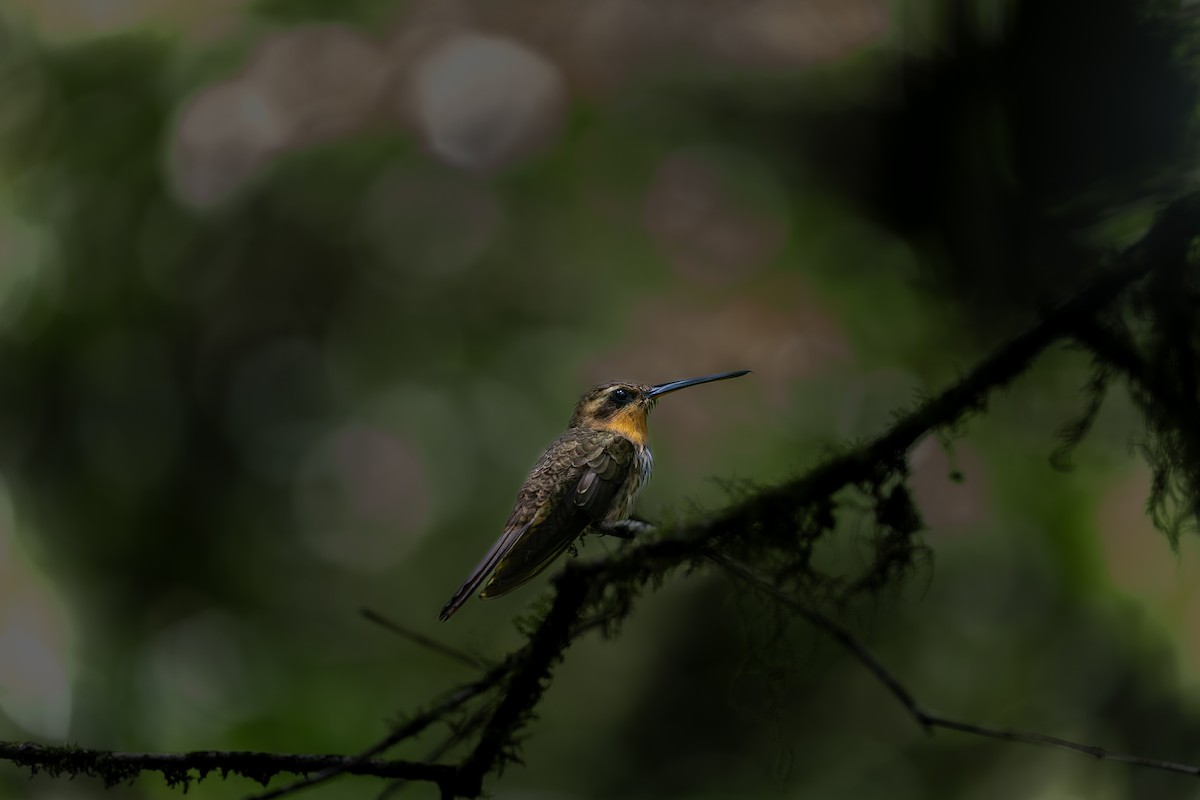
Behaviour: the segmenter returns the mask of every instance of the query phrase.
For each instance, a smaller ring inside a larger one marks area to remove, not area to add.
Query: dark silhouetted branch
[[[370,609],[363,608],[359,611],[364,618],[425,648],[477,670],[483,670],[487,667],[481,660],[470,654],[445,644],[393,621]]]
[[[1126,251],[1094,283],[989,356],[955,384],[902,416],[878,437],[823,462],[798,479],[759,491],[715,515],[591,562],[569,562],[554,580],[550,609],[527,634],[527,642],[477,680],[460,687],[356,756],[322,756],[230,753],[168,754],[118,754],[28,745],[0,745],[0,758],[60,775],[96,775],[110,783],[122,783],[144,770],[162,770],[173,784],[185,783],[191,772],[239,772],[263,781],[280,772],[302,772],[307,777],[258,796],[258,800],[279,798],[347,774],[369,774],[389,778],[437,783],[443,798],[480,796],[484,778],[516,759],[516,743],[523,727],[530,721],[564,652],[578,637],[594,629],[614,630],[630,612],[640,591],[657,585],[674,569],[706,566],[713,558],[744,580],[755,576],[737,564],[782,559],[805,546],[805,534],[832,529],[834,496],[846,488],[867,487],[876,501],[876,514],[888,499],[908,500],[902,492],[882,492],[885,481],[903,481],[907,474],[906,454],[923,436],[951,428],[985,407],[989,396],[1021,375],[1043,351],[1066,338],[1079,337],[1088,343],[1088,325],[1128,289],[1162,264],[1177,268],[1200,229],[1200,193],[1189,194],[1167,207],[1142,239]],[[990,728],[940,717],[922,709],[911,695],[849,631],[799,603],[766,579],[753,582],[842,644],[880,680],[923,726],[958,730],[998,739],[1065,748],[1114,761],[1196,775],[1196,768],[1116,753],[1039,734]],[[466,729],[479,739],[457,766],[376,760],[384,751],[442,721],[485,694],[489,704],[471,713]],[[404,628],[403,635],[476,668],[476,660]],[[901,512],[895,531],[912,533],[915,523]],[[794,559],[779,574],[798,574]],[[1132,373],[1130,358],[1114,367]]]
[[[347,774],[389,778],[442,782],[453,771],[451,767],[396,760],[359,759],[343,755],[292,754],[240,751],[198,751],[182,753],[144,753],[92,750],[69,746],[49,746],[27,743],[0,743],[0,758],[52,776],[85,776],[98,778],[110,787],[125,783],[144,771],[155,771],[162,774],[169,786],[187,788],[191,781],[201,779],[213,771],[223,775],[238,774],[265,785],[273,777],[279,774],[301,774],[336,768]]]

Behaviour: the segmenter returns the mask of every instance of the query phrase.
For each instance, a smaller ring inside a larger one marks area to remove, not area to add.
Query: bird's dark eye
[[[617,388],[610,395],[611,399],[618,404],[624,405],[632,401],[633,397],[632,393],[626,389],[622,388]]]

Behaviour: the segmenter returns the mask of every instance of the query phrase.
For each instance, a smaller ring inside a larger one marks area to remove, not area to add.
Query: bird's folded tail
[[[439,614],[439,620],[446,621],[474,594],[532,524],[532,520],[526,524],[509,527],[474,569],[468,578],[443,607]]]

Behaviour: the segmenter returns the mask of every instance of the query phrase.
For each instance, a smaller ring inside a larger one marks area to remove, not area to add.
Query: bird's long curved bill
[[[679,380],[652,386],[645,397],[653,398],[688,387],[704,383],[729,379],[738,377],[748,374],[750,370],[739,370],[694,378]]]

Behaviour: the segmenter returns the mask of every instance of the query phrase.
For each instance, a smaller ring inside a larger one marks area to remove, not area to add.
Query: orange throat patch
[[[645,446],[648,440],[647,414],[645,410],[636,406],[623,409],[612,418],[603,422],[603,428],[618,434],[628,439],[640,447]]]

